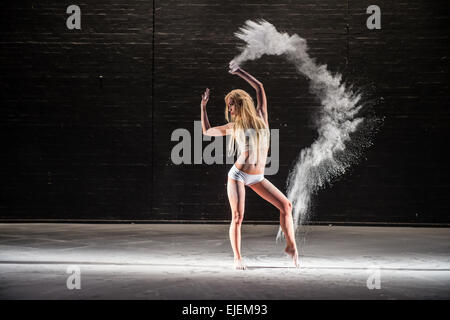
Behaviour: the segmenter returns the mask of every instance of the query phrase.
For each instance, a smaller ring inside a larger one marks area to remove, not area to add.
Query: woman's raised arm
[[[264,120],[267,126],[268,126],[267,100],[263,84],[254,77],[247,72],[242,69],[232,60],[229,64],[230,70],[228,71],[232,74],[236,74],[248,82],[256,91],[257,99],[257,103],[256,110]]]
[[[209,88],[207,88],[205,92],[202,96],[201,107],[201,114],[202,132],[204,135],[211,136],[224,136],[228,134],[231,134],[231,131],[229,131],[232,127],[232,123],[229,123],[221,126],[213,127],[210,126],[206,110],[206,106],[209,99]]]

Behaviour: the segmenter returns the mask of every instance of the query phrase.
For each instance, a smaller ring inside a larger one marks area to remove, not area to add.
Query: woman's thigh
[[[231,210],[234,212],[239,212],[243,214],[243,213],[245,209],[245,185],[240,181],[235,180],[228,177],[227,188],[228,199],[229,199]]]
[[[287,197],[275,186],[271,182],[265,178],[265,179],[258,183],[248,186],[251,188],[259,195],[280,210],[284,210],[283,209],[288,201]]]

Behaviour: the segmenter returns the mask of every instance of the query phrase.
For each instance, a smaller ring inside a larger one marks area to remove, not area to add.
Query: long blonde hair
[[[228,148],[228,156],[233,155],[238,150],[243,153],[248,137],[248,146],[250,151],[255,150],[259,153],[261,149],[269,147],[270,135],[269,128],[257,112],[252,98],[246,91],[239,89],[234,89],[225,96],[225,117],[228,122],[233,122],[232,138],[229,143]],[[234,100],[235,106],[235,115],[230,115],[228,111],[228,102],[230,98]]]

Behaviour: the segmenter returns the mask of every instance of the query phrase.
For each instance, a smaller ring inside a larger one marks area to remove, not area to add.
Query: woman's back
[[[269,147],[270,136],[269,133],[269,129],[248,129],[246,134],[242,137],[241,135],[241,143],[237,142],[238,157],[236,161],[235,166],[240,170],[246,173],[251,174],[259,174],[264,173]],[[243,144],[242,138],[246,141]]]

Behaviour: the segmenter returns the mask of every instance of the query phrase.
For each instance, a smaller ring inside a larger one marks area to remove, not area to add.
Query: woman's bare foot
[[[235,258],[234,261],[234,268],[237,270],[246,270],[246,266],[243,264],[242,259],[243,258]]]
[[[287,246],[285,249],[285,251],[288,255],[292,257],[294,264],[296,268],[299,268],[298,255],[298,253],[297,249],[293,246]]]

